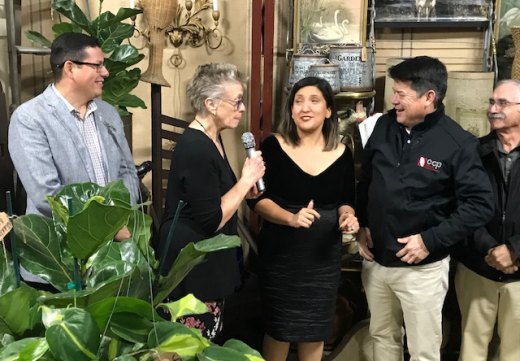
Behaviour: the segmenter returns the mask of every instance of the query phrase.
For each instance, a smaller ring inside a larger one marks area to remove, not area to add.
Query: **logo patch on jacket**
[[[439,173],[442,166],[442,162],[438,161],[425,157],[421,156],[419,159],[417,164],[418,166],[434,172]]]

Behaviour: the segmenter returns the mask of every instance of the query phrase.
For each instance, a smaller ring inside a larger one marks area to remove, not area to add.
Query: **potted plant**
[[[75,184],[64,187],[55,197],[47,197],[53,212],[53,218],[31,214],[13,219],[14,230],[17,237],[20,263],[31,272],[47,280],[61,292],[53,294],[38,291],[23,283],[17,288],[10,255],[5,249],[0,254],[0,359],[18,361],[80,361],[87,360],[108,361],[167,360],[234,361],[261,361],[259,353],[238,340],[230,340],[222,346],[214,345],[197,331],[174,321],[183,315],[208,312],[206,306],[191,295],[172,303],[162,304],[163,295],[170,293],[189,270],[204,261],[206,253],[241,245],[238,237],[221,235],[195,244],[191,243],[182,250],[167,276],[159,280],[154,270],[158,265],[148,244],[151,218],[129,204],[129,193],[120,180],[103,187],[90,183]],[[122,242],[114,242],[110,239],[124,223],[132,230],[132,238]],[[156,308],[167,308],[173,321],[165,320],[156,312]],[[156,285],[155,292],[151,294],[152,285]]]
[[[139,53],[136,47],[128,43],[122,44],[125,40],[131,38],[134,32],[134,25],[124,21],[141,13],[141,9],[120,8],[116,15],[109,11],[102,12],[103,0],[100,0],[99,15],[91,21],[76,4],[75,0],[52,0],[52,9],[69,20],[71,22],[61,22],[53,25],[52,29],[55,37],[65,32],[83,32],[97,38],[105,55],[105,65],[110,74],[104,81],[102,98],[116,108],[120,115],[129,115],[127,107],[137,107],[146,108],[145,102],[130,92],[138,85],[141,74],[140,69],[133,66],[143,59],[144,55]],[[32,42],[50,48],[51,41],[38,32],[29,31],[25,34]]]

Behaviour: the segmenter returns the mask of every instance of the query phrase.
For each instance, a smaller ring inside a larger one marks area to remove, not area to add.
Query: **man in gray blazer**
[[[53,195],[59,192],[64,185],[81,182],[93,182],[102,186],[113,180],[122,179],[130,191],[132,203],[137,202],[139,189],[135,166],[123,130],[122,122],[115,108],[100,99],[104,80],[109,74],[104,65],[103,53],[96,39],[84,34],[74,33],[65,33],[56,38],[52,44],[50,61],[55,80],[43,93],[18,107],[12,116],[9,128],[9,149],[14,165],[27,194],[27,213],[38,213],[51,217],[51,210],[45,199],[45,195]]]

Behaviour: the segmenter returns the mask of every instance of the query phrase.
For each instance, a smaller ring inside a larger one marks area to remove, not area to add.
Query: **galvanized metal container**
[[[292,69],[291,74],[289,78],[289,84],[292,85],[304,77],[308,76],[308,72],[311,65],[320,64],[324,64],[328,61],[326,56],[322,55],[299,54],[295,54],[292,58]]]
[[[374,86],[374,49],[370,47],[365,48],[366,52],[366,59],[362,59],[362,55],[363,47],[357,46],[331,46],[330,50],[329,59],[333,64],[339,65],[340,71],[340,75],[341,91],[356,92],[373,90]]]
[[[334,93],[339,93],[341,89],[339,70],[339,66],[336,64],[315,64],[310,66],[308,73],[308,76],[312,76],[324,79],[329,82]]]

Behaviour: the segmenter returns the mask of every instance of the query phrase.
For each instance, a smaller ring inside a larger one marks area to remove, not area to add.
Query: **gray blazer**
[[[27,193],[27,206],[26,213],[38,213],[50,216],[51,210],[45,199],[45,195],[56,195],[64,185],[83,182],[95,182],[94,169],[86,146],[78,126],[63,100],[59,98],[49,85],[44,92],[31,100],[19,106],[12,115],[9,127],[9,152],[19,177]],[[98,108],[95,113],[97,129],[104,153],[104,161],[107,168],[108,182],[121,178],[130,191],[132,203],[138,201],[139,183],[134,162],[124,135],[122,122],[115,108],[100,99],[94,99]]]

